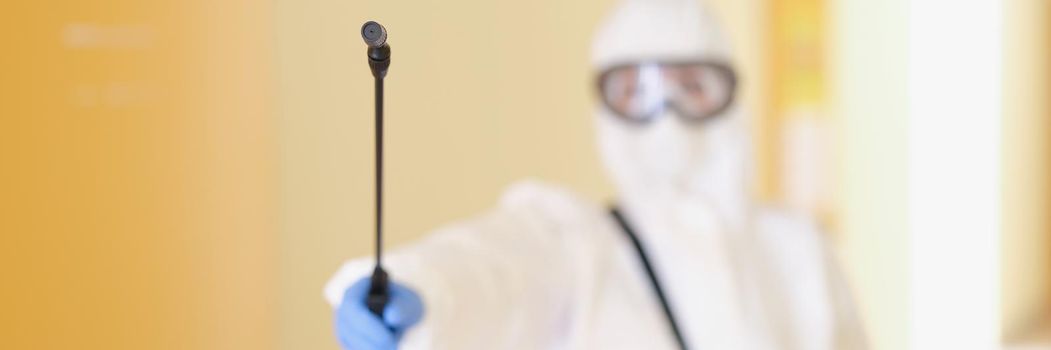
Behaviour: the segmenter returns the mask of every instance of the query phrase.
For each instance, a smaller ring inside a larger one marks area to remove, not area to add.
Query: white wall
[[[909,80],[909,222],[911,250],[911,343],[914,349],[991,349],[999,347],[1000,186],[1001,110],[1002,4],[995,0],[972,1],[910,1]]]

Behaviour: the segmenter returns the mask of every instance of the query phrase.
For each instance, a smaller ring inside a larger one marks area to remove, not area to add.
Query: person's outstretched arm
[[[524,184],[511,189],[497,208],[474,219],[441,229],[415,244],[385,255],[385,265],[397,289],[404,288],[403,298],[411,298],[417,293],[421,301],[422,321],[419,325],[392,324],[391,320],[368,314],[374,322],[361,322],[359,313],[368,313],[359,303],[348,309],[340,306],[359,297],[348,286],[368,276],[372,268],[372,259],[365,258],[347,262],[326,286],[326,297],[337,309],[337,331],[345,347],[352,348],[355,341],[362,343],[397,344],[402,333],[407,334],[402,348],[420,347],[457,349],[492,348],[545,348],[565,337],[562,333],[574,332],[572,325],[579,303],[574,302],[590,280],[593,273],[582,271],[590,268],[603,243],[601,239],[596,239],[594,225],[606,224],[600,211],[562,191],[535,184]],[[399,295],[392,295],[391,305],[410,306],[407,311],[412,312],[411,303],[400,302]],[[351,332],[352,328],[371,328],[373,335],[355,337],[369,330]],[[340,323],[340,317],[356,321]],[[343,334],[350,334],[352,339],[343,339]],[[366,350],[385,347],[359,347]]]

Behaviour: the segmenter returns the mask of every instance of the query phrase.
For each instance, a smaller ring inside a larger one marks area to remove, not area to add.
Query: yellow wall
[[[358,34],[361,23],[372,18],[389,28],[393,62],[386,82],[387,112],[387,233],[391,247],[413,240],[443,224],[490,207],[509,183],[530,176],[567,185],[590,197],[605,200],[611,192],[594,150],[592,128],[592,73],[588,63],[591,33],[613,1],[422,1],[407,7],[405,3],[373,1],[298,0],[276,2],[280,95],[279,124],[281,143],[281,347],[287,349],[335,349],[330,311],[321,298],[321,287],[343,259],[369,254],[372,242],[372,81]],[[753,111],[763,86],[761,44],[763,18],[759,0],[739,1],[717,0],[744,71],[744,97]]]
[[[0,137],[0,349],[272,349],[276,332],[275,252],[276,176],[275,137],[268,104],[272,94],[268,3],[105,0],[86,2],[29,1],[6,3],[0,17]]]
[[[1051,96],[1048,46],[1051,42],[1051,28],[1047,25],[1051,10],[1046,1],[1033,0],[1005,1],[1004,8],[1003,136],[1002,251],[1002,326],[1005,338],[1010,339],[1024,335],[1047,315],[1051,290],[1051,194],[1051,146],[1048,141],[1051,128],[1051,111],[1047,101]]]

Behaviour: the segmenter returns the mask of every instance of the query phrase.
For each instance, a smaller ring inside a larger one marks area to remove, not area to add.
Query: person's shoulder
[[[775,208],[767,207],[756,210],[755,231],[769,256],[777,260],[778,265],[791,268],[800,269],[804,266],[822,267],[827,248],[826,237],[814,220],[782,210]]]
[[[596,203],[564,186],[533,179],[525,179],[508,186],[501,199],[498,206],[505,209],[535,211],[555,217],[578,217],[583,214],[590,215],[603,209]]]
[[[533,179],[529,179],[516,182],[507,188],[501,198],[497,207],[497,211],[514,216],[552,228],[559,228],[573,230],[580,227],[591,227],[604,218],[606,211],[602,205],[564,186]]]
[[[809,339],[830,339],[837,326],[836,308],[841,307],[836,301],[833,286],[836,282],[834,260],[829,258],[831,252],[827,235],[821,231],[815,220],[783,210],[768,208],[758,211],[756,219],[757,231],[761,238],[766,271],[773,274],[771,279],[772,283],[766,285],[772,295],[776,295],[778,302],[786,303],[785,323],[796,330],[793,332],[813,334]],[[814,347],[803,343],[799,343],[803,348]]]
[[[431,236],[450,236],[446,233],[461,232],[481,232],[488,235],[494,233],[520,233],[526,231],[551,231],[555,229],[578,226],[583,222],[588,222],[596,213],[601,211],[601,207],[584,197],[565,187],[537,180],[519,180],[508,186],[494,206],[477,214],[439,226]]]

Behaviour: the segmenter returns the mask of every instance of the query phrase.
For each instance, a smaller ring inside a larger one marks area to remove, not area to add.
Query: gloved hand
[[[366,277],[359,280],[346,290],[341,304],[335,312],[335,330],[338,338],[343,348],[349,350],[395,350],[405,331],[415,325],[421,318],[423,314],[423,307],[421,299],[415,292],[408,288],[391,281],[389,285],[390,298],[384,310],[382,319],[370,311],[366,305],[366,300],[370,285],[370,279]]]

